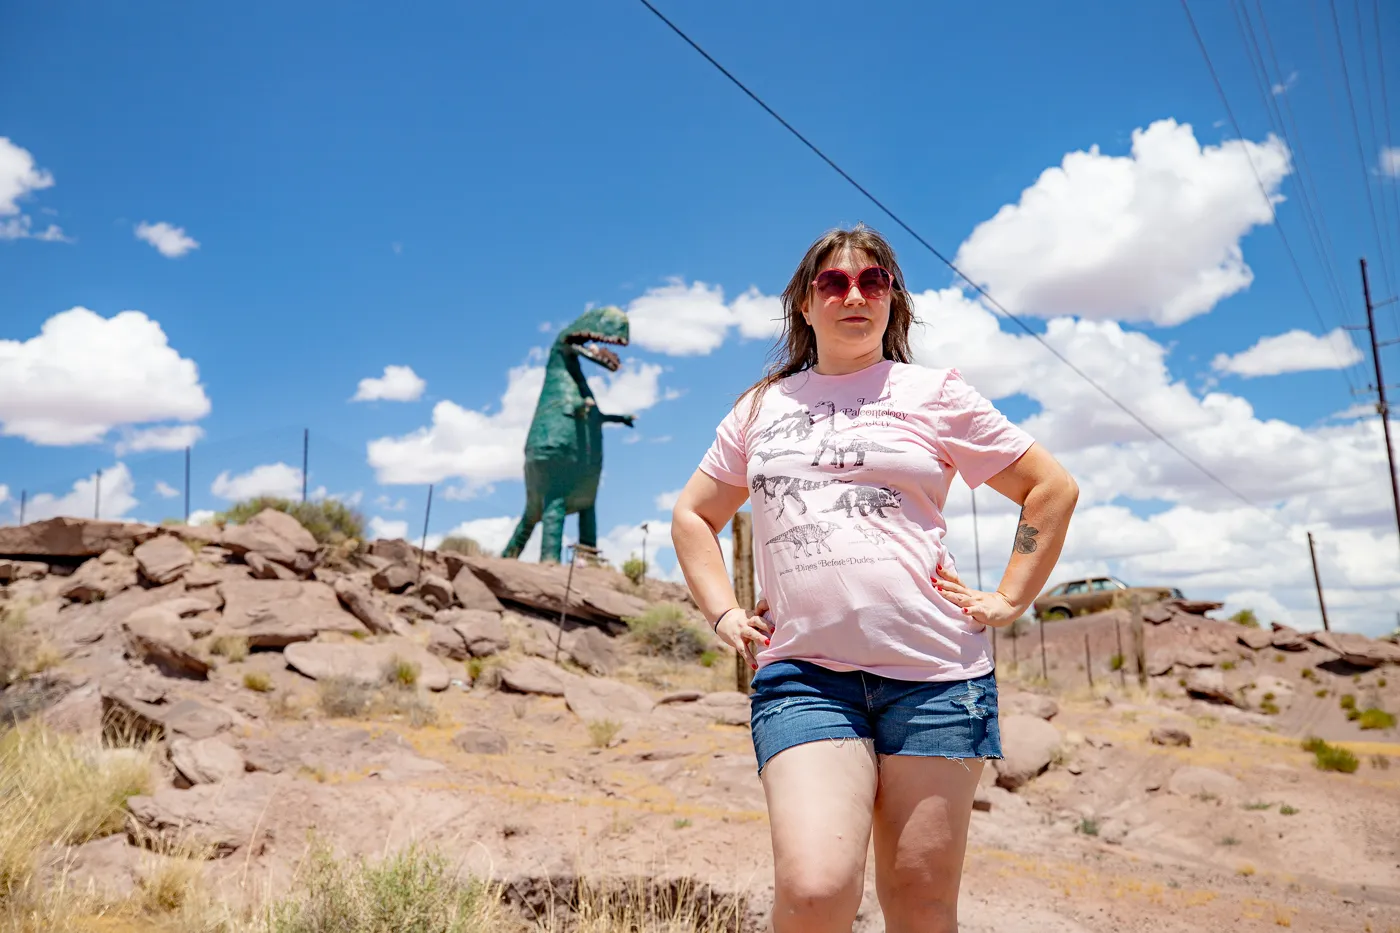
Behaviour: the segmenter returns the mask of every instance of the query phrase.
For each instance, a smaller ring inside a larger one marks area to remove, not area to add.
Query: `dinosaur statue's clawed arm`
[[[604,414],[601,419],[606,423],[620,423],[628,427],[634,427],[635,416],[633,414],[613,415]]]

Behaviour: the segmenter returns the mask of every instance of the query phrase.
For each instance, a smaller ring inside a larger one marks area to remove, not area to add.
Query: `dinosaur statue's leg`
[[[549,500],[544,504],[542,520],[542,537],[540,559],[542,563],[561,563],[562,542],[565,518],[567,513],[567,502],[563,495]]]
[[[518,558],[528,541],[536,525],[541,521],[543,497],[537,484],[537,478],[531,475],[530,464],[526,465],[527,500],[524,513],[510,541],[501,554],[506,558]]]
[[[597,520],[595,506],[589,506],[580,510],[578,514],[579,530],[579,543],[591,547],[597,547]]]

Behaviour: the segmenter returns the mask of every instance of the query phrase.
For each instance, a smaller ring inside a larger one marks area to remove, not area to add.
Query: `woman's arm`
[[[744,488],[720,482],[702,471],[696,470],[682,491],[673,510],[671,530],[673,545],[687,584],[699,608],[712,627],[719,621],[717,632],[725,642],[746,656],[751,667],[757,667],[751,643],[767,640],[773,630],[769,622],[740,610],[717,536],[747,498],[749,492]]]
[[[993,626],[1009,625],[1026,612],[1045,585],[1060,555],[1078,495],[1077,483],[1058,461],[1039,444],[1034,444],[1018,460],[987,481],[988,485],[1021,506],[1012,555],[1000,584],[994,593],[971,590],[945,568],[939,568],[938,587],[978,623]]]

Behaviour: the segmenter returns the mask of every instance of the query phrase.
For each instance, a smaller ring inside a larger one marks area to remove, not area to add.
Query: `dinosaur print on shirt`
[[[787,499],[791,498],[804,514],[808,511],[808,507],[801,494],[823,488],[832,484],[850,482],[839,478],[820,480],[805,480],[789,476],[756,474],[751,481],[751,490],[754,495],[764,493],[766,503],[778,500],[777,516],[781,517],[785,509]]]
[[[852,517],[852,511],[856,509],[862,517],[869,517],[872,513],[887,519],[884,509],[900,509],[899,493],[886,487],[856,486],[843,491],[832,506],[821,511],[828,512],[844,510],[848,518]]]
[[[830,521],[818,521],[818,522],[793,527],[765,543],[769,546],[778,543],[792,544],[801,548],[803,557],[813,556],[809,548],[815,545],[819,551],[824,548],[828,553],[833,550],[826,541],[840,526]]]

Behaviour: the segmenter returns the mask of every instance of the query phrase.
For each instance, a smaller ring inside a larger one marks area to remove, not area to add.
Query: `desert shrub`
[[[707,668],[711,668],[719,659],[721,655],[718,651],[712,649],[708,649],[701,653],[699,660],[700,664]]]
[[[1123,654],[1115,653],[1110,658],[1109,666],[1111,671],[1115,672],[1120,670],[1124,667],[1125,660]]]
[[[449,535],[443,539],[437,548],[437,552],[451,552],[469,556],[481,556],[487,553],[475,539],[460,535]]]
[[[1315,758],[1315,766],[1321,770],[1354,773],[1359,765],[1359,761],[1351,751],[1339,746],[1334,746],[1317,737],[1310,737],[1301,744],[1304,750],[1312,753]]]
[[[1339,699],[1339,704],[1342,709],[1347,710],[1355,709],[1356,705],[1356,700],[1354,695],[1350,694],[1343,694]]]
[[[1375,754],[1370,759],[1372,767],[1381,770],[1388,770],[1390,767],[1390,759],[1386,756],[1382,754]]]
[[[154,754],[149,746],[119,750],[103,749],[99,742],[52,732],[42,727],[25,724],[0,734],[0,906],[26,890],[35,870],[34,860],[44,846],[78,844],[123,830],[128,798],[149,792]]]
[[[31,642],[23,630],[23,613],[6,609],[0,611],[0,690],[4,689],[24,675],[32,649]]]
[[[330,676],[317,681],[318,703],[323,714],[334,718],[357,718],[367,714],[373,699],[373,689],[360,681],[350,677]]]
[[[273,688],[273,684],[270,675],[264,672],[258,671],[250,671],[245,673],[242,681],[245,688],[258,692],[264,693],[271,692]]]
[[[690,621],[683,606],[673,603],[659,603],[648,608],[642,615],[624,619],[635,642],[642,651],[650,655],[685,661],[698,660],[710,647],[712,641],[711,634]]]
[[[1100,829],[1099,821],[1093,818],[1087,817],[1083,817],[1076,827],[1076,831],[1087,836],[1098,836]]]
[[[1358,718],[1358,726],[1364,730],[1371,730],[1390,729],[1395,727],[1397,721],[1395,715],[1376,707],[1370,707],[1363,711]]]
[[[1319,698],[1323,698],[1327,696],[1329,692],[1326,688],[1320,688],[1315,691],[1315,697]]]
[[[391,689],[371,705],[377,712],[387,715],[404,717],[414,729],[437,724],[439,720],[438,710],[416,690],[402,689]]]
[[[325,545],[339,545],[351,539],[363,540],[365,521],[359,512],[337,500],[325,499],[313,502],[303,502],[271,497],[258,497],[237,503],[226,511],[216,515],[215,521],[220,524],[241,524],[267,508],[283,512],[297,519],[318,542]]]
[[[1244,608],[1229,617],[1229,620],[1246,627],[1257,628],[1260,626],[1259,620],[1253,610],[1248,608]]]
[[[240,636],[222,635],[214,638],[210,645],[210,652],[215,655],[220,655],[232,662],[238,662],[246,659],[249,652],[249,643],[246,637]]]
[[[1234,670],[1237,666],[1235,661],[1231,660],[1228,660],[1221,663],[1221,669],[1227,671]]]
[[[393,687],[402,688],[412,688],[417,685],[421,671],[421,666],[402,657],[395,656],[385,663],[382,674],[385,683]]]
[[[1273,700],[1265,699],[1260,703],[1260,711],[1267,715],[1278,715],[1281,711],[1279,706]]]
[[[1387,678],[1382,677],[1377,680],[1377,686],[1380,688],[1385,688],[1387,685]]]
[[[1299,812],[1299,808],[1286,804],[1280,806],[1279,811],[1281,815],[1288,816],[1295,815]]]
[[[635,585],[640,585],[645,575],[646,567],[645,563],[639,558],[632,554],[622,565],[622,571],[627,578]]]
[[[608,746],[621,730],[622,724],[610,719],[589,721],[588,726],[591,742],[595,747],[604,748]]]
[[[1316,682],[1317,680],[1317,676],[1314,670],[1310,667],[1305,667],[1300,672],[1300,676],[1304,679],[1310,680]]]
[[[478,883],[463,883],[441,855],[414,847],[377,863],[336,859],[328,846],[316,847],[291,894],[268,910],[263,928],[269,933],[391,933],[481,933],[498,927],[499,902],[491,890]]]

